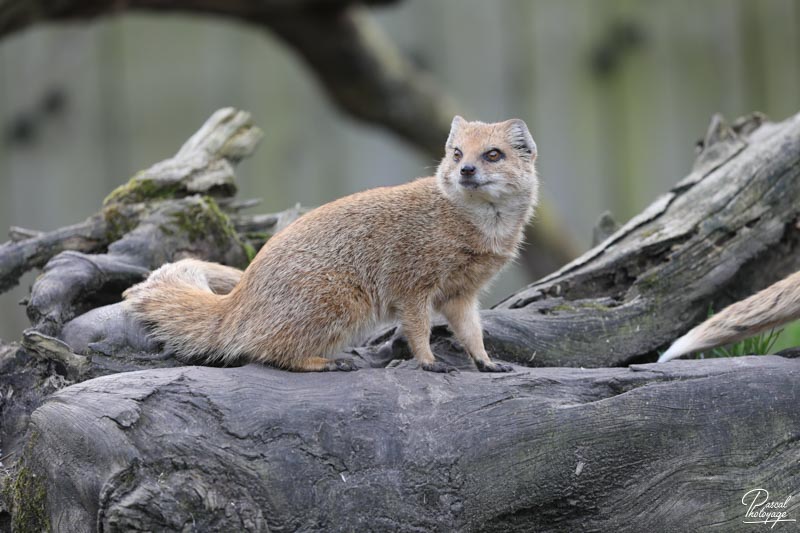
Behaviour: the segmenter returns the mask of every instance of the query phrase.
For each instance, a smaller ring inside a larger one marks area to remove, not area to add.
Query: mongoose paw
[[[353,360],[348,358],[339,358],[335,359],[328,364],[328,370],[335,371],[346,371],[344,372],[354,371],[358,370],[358,368]]]
[[[431,363],[424,363],[420,365],[423,370],[438,373],[447,373],[458,372],[457,368],[438,361]]]
[[[485,363],[481,361],[476,361],[476,365],[479,371],[484,372],[513,372],[514,369],[511,365],[502,363],[494,362]]]

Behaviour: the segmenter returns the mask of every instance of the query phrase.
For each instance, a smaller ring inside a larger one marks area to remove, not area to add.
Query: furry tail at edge
[[[665,362],[688,353],[732,343],[752,336],[762,331],[776,327],[796,319],[800,317],[800,271],[799,271],[746,299],[731,305],[693,329],[673,343],[668,350],[659,357],[658,362]]]
[[[226,354],[224,339],[218,339],[219,316],[224,316],[225,295],[233,289],[241,277],[243,271],[222,265],[191,259],[185,259],[177,262],[164,265],[152,272],[145,281],[131,287],[123,293],[127,310],[137,319],[149,325],[150,334],[183,361],[226,362],[235,354]]]

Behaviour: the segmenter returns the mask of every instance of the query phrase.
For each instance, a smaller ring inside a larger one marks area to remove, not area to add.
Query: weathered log
[[[34,285],[27,309],[33,327],[41,333],[57,335],[64,323],[102,305],[119,301],[122,290],[144,278],[151,268],[190,255],[242,267],[270,235],[300,215],[303,210],[298,206],[285,212],[271,215],[241,215],[236,212],[253,201],[234,202],[229,198],[237,191],[232,165],[253,152],[262,136],[261,130],[253,126],[249,114],[229,108],[216,112],[181,148],[176,155],[139,173],[107,197],[100,212],[81,224],[44,234],[26,232],[29,237],[0,246],[0,290],[13,285],[25,270],[46,265]],[[127,320],[104,324],[112,337],[132,337]]]
[[[776,502],[790,498],[788,518],[799,518],[797,468],[800,463],[796,385],[800,376],[800,361],[771,356],[634,366],[623,369],[521,369],[512,375],[492,376],[473,372],[444,376],[400,368],[341,374],[292,374],[256,365],[226,370],[192,367],[109,376],[69,387],[51,396],[32,417],[32,437],[23,462],[30,488],[14,497],[32,507],[26,516],[38,516],[57,531],[606,531],[618,530],[699,531],[713,526],[725,531],[751,531],[741,499],[750,489],[765,488]]]
[[[95,215],[84,222],[46,233],[29,233],[26,239],[21,234],[13,228],[9,232],[11,239],[8,243],[0,244],[0,293],[16,286],[21,276],[28,270],[41,267],[53,256],[67,249],[91,253],[97,252],[107,245],[108,239],[109,227],[104,217],[100,215]]]
[[[60,373],[59,363],[55,358],[44,360],[33,356],[15,344],[7,345],[0,341],[0,488],[6,488],[10,470],[20,457],[23,448],[30,415],[48,395],[75,382],[65,377],[64,372]],[[0,531],[8,531],[3,526],[3,491],[0,491]]]
[[[44,271],[35,281],[27,309],[33,328],[25,332],[20,346],[0,346],[0,455],[19,456],[29,416],[47,394],[70,384],[108,374],[177,365],[177,360],[161,351],[147,336],[142,324],[132,321],[115,302],[121,300],[121,292],[161,264],[190,254],[243,267],[265,240],[304,212],[299,206],[273,215],[242,215],[238,211],[255,203],[251,200],[235,200],[230,197],[237,190],[232,166],[255,149],[262,132],[252,125],[249,114],[226,108],[214,114],[184,145],[175,156],[137,174],[129,182],[110,194],[99,213],[78,225],[48,233],[14,230],[15,240],[0,247],[0,285],[11,286],[25,270],[44,265]]]
[[[252,200],[234,200],[230,197],[236,190],[232,164],[253,152],[262,133],[251,124],[249,114],[227,108],[216,112],[184,145],[175,156],[141,172],[108,196],[100,212],[81,224],[44,234],[30,231],[13,231],[19,239],[0,247],[0,285],[12,286],[23,271],[44,264],[44,271],[35,281],[27,309],[33,328],[24,333],[20,347],[4,348],[0,360],[0,395],[0,454],[18,454],[28,417],[48,393],[72,383],[107,374],[176,365],[177,361],[149,340],[142,325],[131,320],[116,303],[124,289],[137,282],[162,263],[193,255],[243,267],[263,241],[304,212],[299,206],[280,213],[268,215],[242,215],[238,210],[254,205]]]
[[[58,254],[66,250],[90,254],[109,248],[115,248],[119,255],[134,255],[141,263],[158,265],[173,254],[174,250],[164,256],[152,253],[145,259],[142,253],[130,253],[131,244],[117,241],[131,240],[131,234],[164,224],[169,217],[175,218],[172,224],[181,223],[186,226],[196,222],[190,219],[197,207],[180,205],[171,209],[162,205],[161,200],[181,200],[191,203],[191,199],[184,199],[196,195],[224,199],[236,194],[236,185],[233,167],[239,160],[253,153],[263,135],[252,123],[250,114],[226,107],[214,113],[174,156],[138,173],[124,185],[111,192],[100,211],[82,223],[45,233],[11,228],[12,240],[0,246],[0,292],[13,287],[25,271],[41,267]],[[157,241],[167,235],[135,235],[132,240]],[[172,243],[163,248],[174,249],[180,244],[171,239]],[[228,203],[233,211],[238,209],[237,205]]]

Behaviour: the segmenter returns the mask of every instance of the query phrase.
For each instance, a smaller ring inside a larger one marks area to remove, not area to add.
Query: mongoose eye
[[[492,149],[483,154],[484,159],[490,162],[496,162],[503,158],[503,154],[500,150]]]
[[[462,158],[463,155],[461,151],[458,148],[454,149],[453,158],[453,159],[455,162],[459,162]]]

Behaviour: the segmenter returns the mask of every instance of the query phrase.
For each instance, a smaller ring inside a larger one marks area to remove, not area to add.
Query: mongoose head
[[[537,147],[524,121],[517,118],[497,123],[469,122],[456,115],[452,121],[451,130],[445,146],[445,155],[438,168],[436,174],[439,185],[446,195],[455,200],[503,203],[510,199],[529,200],[530,204],[535,204],[537,199],[537,181],[534,163],[537,155]]]

